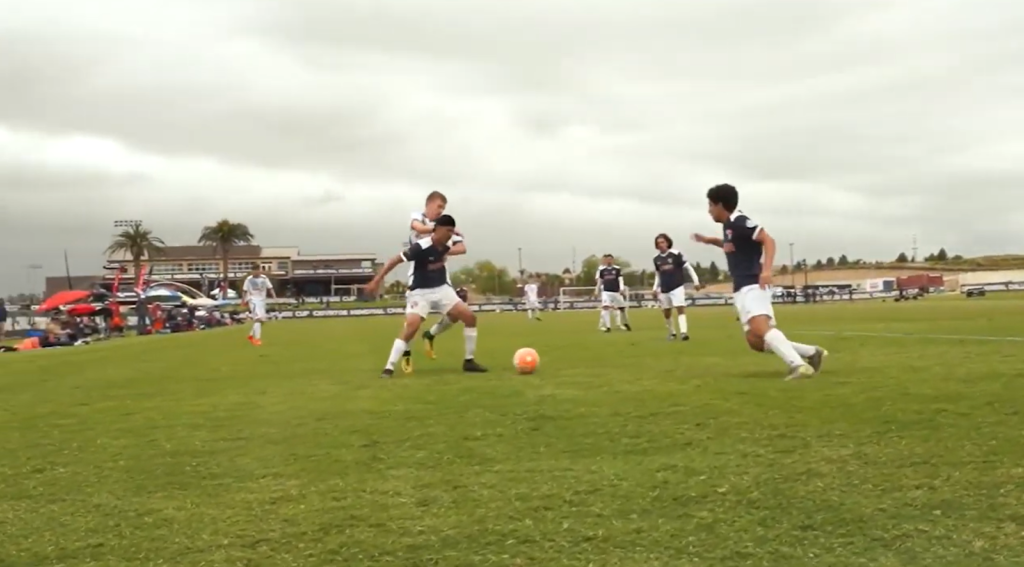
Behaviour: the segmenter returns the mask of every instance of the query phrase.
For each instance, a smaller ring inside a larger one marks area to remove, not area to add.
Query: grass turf
[[[720,307],[690,310],[691,343],[668,343],[657,311],[631,312],[636,332],[600,335],[595,313],[555,313],[532,325],[519,313],[481,316],[479,361],[493,366],[491,375],[467,376],[458,372],[463,347],[458,329],[438,339],[439,360],[427,362],[417,347],[416,374],[385,382],[376,378],[400,321],[396,317],[268,323],[263,349],[246,344],[244,328],[183,335],[139,338],[59,351],[7,355],[0,360],[0,565],[484,566],[866,565],[1024,565],[1024,446],[1020,444],[1023,342],[925,337],[921,335],[1019,336],[1024,296],[995,295],[985,299],[779,307],[781,325],[795,341],[820,342],[832,352],[822,377],[801,383],[783,383],[784,366],[774,357],[746,351],[732,311]],[[519,346],[535,346],[543,356],[540,374],[521,378],[511,373],[510,355]],[[908,334],[904,337],[816,334],[811,331]]]

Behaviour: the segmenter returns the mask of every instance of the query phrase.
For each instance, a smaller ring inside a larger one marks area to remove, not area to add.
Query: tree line
[[[131,259],[135,274],[140,273],[144,258],[159,258],[167,248],[164,241],[141,223],[137,222],[124,228],[120,233],[116,234],[105,252],[109,255],[123,254]],[[223,219],[213,224],[202,227],[196,244],[212,247],[215,256],[221,260],[223,282],[229,281],[229,258],[233,247],[254,244],[255,236],[246,224],[234,222],[228,219]]]

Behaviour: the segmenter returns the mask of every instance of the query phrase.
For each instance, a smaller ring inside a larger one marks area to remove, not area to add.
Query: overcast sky
[[[115,218],[141,219],[170,244],[193,244],[201,226],[223,217],[248,223],[263,246],[297,245],[307,252],[397,252],[410,216],[430,190],[443,190],[470,246],[467,261],[488,257],[515,267],[518,246],[529,270],[562,270],[578,254],[614,252],[638,264],[650,262],[654,234],[668,231],[692,259],[706,262],[721,256],[684,241],[688,232],[717,230],[706,215],[705,189],[729,181],[741,189],[741,206],[782,243],[795,242],[799,258],[841,254],[888,260],[909,249],[915,233],[923,250],[970,254],[1024,252],[1024,1],[924,0],[574,0],[178,0],[0,1],[0,294],[22,290],[30,279],[26,265],[43,264],[45,274],[60,274],[66,247],[74,274],[98,273]]]

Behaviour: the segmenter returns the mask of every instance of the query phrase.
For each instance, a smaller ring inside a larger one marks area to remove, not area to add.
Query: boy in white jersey
[[[248,339],[251,344],[258,346],[262,344],[261,337],[262,324],[267,318],[266,302],[268,293],[272,299],[277,297],[271,282],[257,265],[251,275],[245,279],[242,287],[243,291],[243,303],[248,306],[253,323]]]
[[[528,318],[532,320],[541,321],[540,315],[541,307],[539,296],[539,286],[535,278],[531,278],[523,288],[524,296]]]
[[[412,213],[408,241],[409,246],[422,239],[429,237],[433,232],[435,221],[444,214],[448,203],[447,197],[439,191],[432,191],[426,199],[423,213]],[[435,338],[449,329],[458,320],[453,317],[443,315],[438,321],[422,334],[425,350],[428,357],[432,359],[436,358],[433,346]],[[446,256],[454,256],[466,254],[466,249],[463,238],[458,230],[454,230],[451,242],[451,248]],[[403,372],[412,372],[411,355],[401,359]],[[411,265],[409,269],[409,282],[411,286],[414,267]]]

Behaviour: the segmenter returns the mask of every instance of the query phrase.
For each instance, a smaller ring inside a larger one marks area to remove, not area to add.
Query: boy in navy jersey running
[[[722,238],[693,234],[693,240],[722,248],[726,255],[728,268],[734,282],[733,302],[745,331],[749,348],[759,352],[772,352],[782,359],[790,369],[786,380],[812,376],[819,371],[827,352],[821,347],[792,342],[777,328],[772,302],[772,268],[776,250],[775,241],[764,229],[738,209],[738,191],[733,185],[721,184],[708,190],[709,213],[713,220],[723,226]]]

